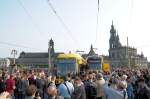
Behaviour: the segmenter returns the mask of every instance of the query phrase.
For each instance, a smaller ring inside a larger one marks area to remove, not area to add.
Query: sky
[[[97,48],[96,52],[104,55],[108,55],[110,30],[111,25],[113,20],[114,25],[119,34],[122,45],[126,45],[126,40],[128,36],[129,40],[129,45],[138,49],[138,53],[143,52],[148,58],[150,61],[150,46],[149,42],[150,42],[149,36],[150,30],[149,28],[150,24],[150,1],[148,0],[99,0],[99,15],[98,12],[98,0],[49,0],[51,4],[56,12],[56,15],[49,5],[47,0],[0,0],[0,57],[4,58],[5,57],[12,57],[11,52],[12,49],[16,49],[18,52],[18,56],[21,51],[30,52],[48,52],[48,41],[52,38],[55,43],[55,50],[58,52],[64,52],[68,53],[69,51],[74,52],[77,50],[81,50],[87,52],[89,51],[91,43],[95,47],[93,48]],[[97,13],[98,15],[98,22],[97,19]]]

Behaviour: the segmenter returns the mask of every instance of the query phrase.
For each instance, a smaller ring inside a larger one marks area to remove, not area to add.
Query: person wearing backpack
[[[64,99],[71,99],[71,96],[74,91],[74,87],[72,83],[68,81],[72,80],[71,79],[71,78],[67,76],[65,79],[65,82],[61,84],[58,86],[59,94],[59,95],[64,97]]]

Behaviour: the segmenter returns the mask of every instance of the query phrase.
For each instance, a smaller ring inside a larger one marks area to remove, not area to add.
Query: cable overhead
[[[34,23],[36,22],[34,21],[32,16],[27,9],[26,9],[21,0],[17,0],[19,4],[24,10],[27,15],[30,19],[34,27],[36,28],[37,32],[39,32],[40,35],[42,35],[42,33],[39,28],[37,24],[38,23]]]
[[[22,45],[15,44],[11,43],[5,42],[0,41],[0,44],[11,46],[22,48],[32,49],[40,51],[45,49],[42,49],[34,48]]]
[[[96,28],[96,32],[95,43],[97,42],[98,30],[99,21],[98,23],[99,19],[99,0],[98,1],[98,6],[97,19]]]
[[[47,0],[47,2],[49,6],[58,19],[63,26],[67,32],[64,33],[67,33],[67,36],[68,34],[76,45],[78,44],[79,46],[79,43],[72,34],[71,30],[70,30],[61,17],[60,17],[55,9],[50,1],[51,0]]]

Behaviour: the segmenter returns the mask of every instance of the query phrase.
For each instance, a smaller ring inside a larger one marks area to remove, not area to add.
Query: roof
[[[24,52],[20,53],[19,59],[20,58],[48,58],[48,52]],[[56,57],[60,54],[62,54],[62,52],[58,52],[60,53],[56,53],[55,52],[54,57]]]
[[[96,59],[94,60],[98,59],[102,59],[102,57],[98,55],[91,55],[93,56],[89,56],[88,55],[87,60],[92,59]]]
[[[79,62],[79,64],[83,64],[87,62],[83,59],[84,58],[80,56],[82,55],[76,54],[70,53],[72,54],[59,54],[57,58],[60,59],[70,59],[74,58],[78,60]]]
[[[25,53],[21,53],[19,57],[20,58],[48,58],[48,53],[44,52],[41,52],[37,53],[39,52],[35,53],[27,53],[23,52]]]
[[[71,58],[82,59],[82,57],[78,54],[59,54],[57,58],[64,58],[68,59]]]

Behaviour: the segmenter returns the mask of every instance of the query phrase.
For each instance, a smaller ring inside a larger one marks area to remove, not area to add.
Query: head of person
[[[93,73],[91,72],[89,72],[89,77],[88,77],[91,81],[93,78]]]
[[[145,79],[144,78],[140,78],[138,81],[138,83],[139,87],[143,88],[145,84]]]
[[[49,86],[47,89],[48,96],[53,97],[57,96],[58,92],[58,91],[55,86]]]
[[[136,73],[139,78],[141,76],[141,72],[138,70]]]
[[[88,80],[88,75],[87,74],[83,74],[82,77],[83,82],[84,81]]]
[[[127,82],[130,83],[132,83],[133,82],[131,77],[129,75],[127,78]]]
[[[45,75],[44,71],[40,71],[42,72],[40,74],[42,79],[45,79]]]
[[[128,76],[126,75],[122,75],[121,79],[124,81],[126,81]]]
[[[95,72],[93,72],[93,80],[96,80],[96,77],[97,73]]]
[[[74,82],[76,86],[80,86],[82,82],[80,78],[81,77],[76,77],[74,80]]]
[[[29,85],[26,90],[26,96],[35,96],[35,95],[37,91],[37,87],[34,85]]]
[[[14,79],[14,75],[11,74],[9,78],[12,79]]]
[[[117,83],[117,88],[121,90],[128,88],[127,87],[127,83],[123,81],[119,81],[118,85]]]
[[[64,80],[67,81],[71,81],[72,77],[70,73],[68,73],[67,76],[65,76]]]
[[[115,89],[117,89],[117,84],[118,86],[119,80],[117,78],[111,77],[109,81],[109,86],[110,86]]]
[[[98,81],[99,80],[102,80],[103,79],[103,75],[100,73],[98,73],[96,77]]]
[[[22,76],[20,72],[17,72],[16,74],[16,78],[19,79],[21,79],[21,75]]]

